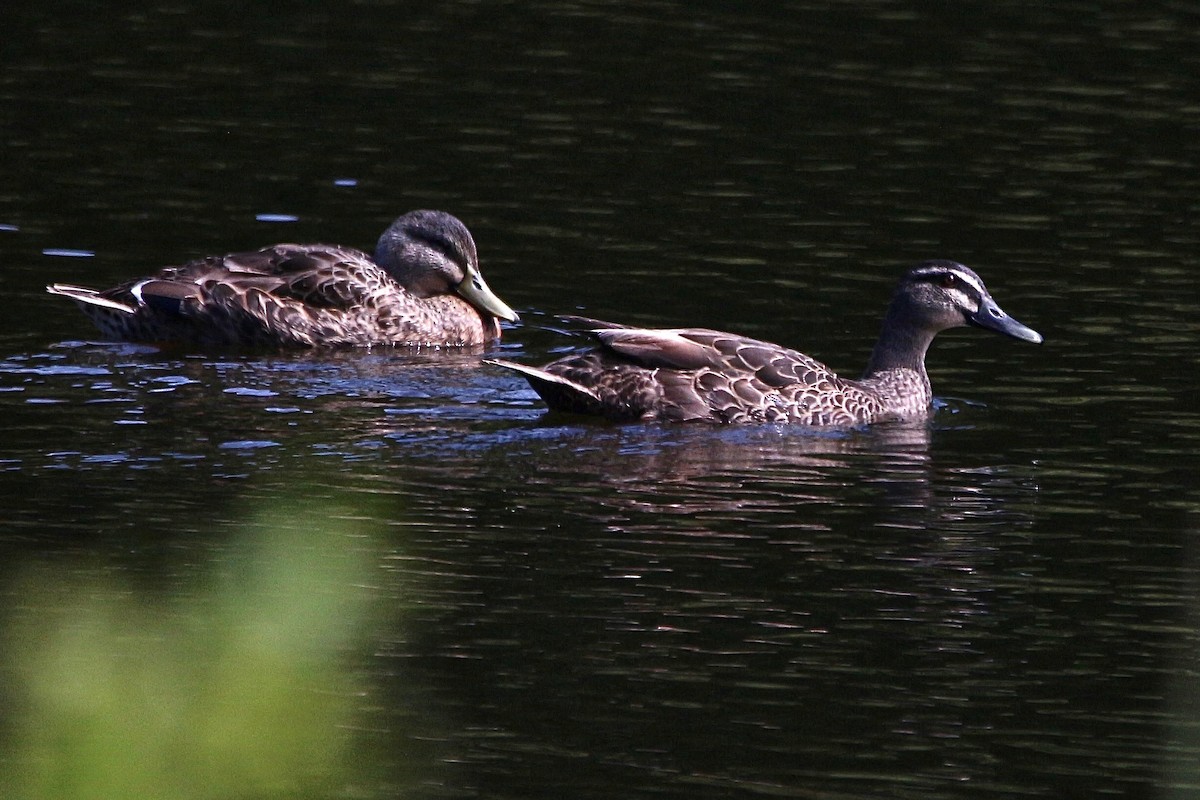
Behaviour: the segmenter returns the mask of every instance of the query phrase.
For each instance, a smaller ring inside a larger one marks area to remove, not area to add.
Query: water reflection
[[[1081,449],[1021,431],[1022,407],[946,400],[930,425],[886,425],[835,434],[788,427],[617,426],[545,414],[517,381],[479,364],[479,354],[161,354],[140,348],[70,344],[0,361],[0,394],[13,427],[4,449],[12,495],[28,498],[10,508],[6,551],[111,548],[156,580],[184,586],[190,560],[203,560],[229,529],[233,497],[270,499],[287,485],[289,468],[325,460],[327,487],[371,498],[370,519],[405,543],[377,557],[388,581],[419,586],[406,629],[382,632],[364,668],[383,697],[365,724],[382,747],[414,748],[428,756],[431,780],[462,794],[493,786],[498,796],[525,796],[552,774],[569,774],[569,784],[635,792],[649,780],[666,792],[819,790],[835,774],[839,792],[873,794],[903,770],[923,793],[969,779],[1014,792],[1086,762],[1099,774],[1114,751],[1095,741],[1060,749],[1053,766],[1014,768],[1004,753],[1038,752],[1045,740],[1038,726],[1080,734],[1101,714],[1145,755],[1156,751],[1145,717],[1107,669],[1156,660],[1170,639],[1153,612],[1130,632],[1121,621],[1179,590],[1129,568],[1116,606],[1107,577],[1096,573],[1097,551],[1128,559],[1120,523],[1102,519],[1106,493],[1144,491],[1153,475],[1135,481],[1096,444],[1092,467],[1082,470]],[[1166,530],[1170,523],[1143,517],[1146,530]],[[1087,550],[1073,547],[1080,530],[1088,532]],[[413,713],[413,696],[433,715]],[[1047,513],[1065,528],[1047,530]],[[1060,487],[1048,503],[1045,483]]]
[[[479,369],[479,355],[470,353],[420,352],[282,354],[268,357],[231,356],[225,359],[200,354],[173,356],[138,346],[69,343],[44,353],[12,356],[0,363],[0,385],[4,390],[14,431],[7,444],[9,457],[21,456],[27,469],[46,463],[79,467],[95,456],[114,456],[114,444],[130,459],[215,455],[218,450],[256,442],[269,443],[306,437],[311,446],[344,451],[356,434],[353,428],[356,419],[369,427],[385,402],[397,413],[428,408],[440,397],[470,402],[471,374]],[[44,408],[58,404],[67,408],[51,413]],[[463,395],[455,399],[455,386],[462,386]]]
[[[927,785],[979,773],[990,696],[1011,691],[1011,673],[996,645],[1006,622],[995,598],[995,579],[1010,563],[1000,546],[1029,536],[1030,475],[1003,465],[938,466],[935,429],[906,427],[834,437],[794,436],[786,429],[753,430],[543,425],[478,465],[479,477],[506,474],[502,489],[446,494],[450,473],[443,472],[438,501],[418,505],[439,533],[420,539],[418,568],[429,569],[429,602],[419,643],[391,643],[387,656],[418,664],[432,685],[465,691],[453,703],[463,721],[445,743],[449,759],[497,782],[505,797],[529,788],[520,778],[566,759],[579,779],[628,790],[652,778],[667,785],[754,786],[774,792],[809,783],[811,775],[853,771],[852,785],[868,791],[898,768],[925,770]],[[684,731],[716,725],[723,735],[693,741]],[[495,761],[523,765],[516,775],[488,768]],[[398,484],[410,473],[417,457],[394,467]],[[553,698],[572,696],[570,719]],[[907,755],[897,756],[897,739],[914,742]],[[418,497],[432,486],[411,487]]]

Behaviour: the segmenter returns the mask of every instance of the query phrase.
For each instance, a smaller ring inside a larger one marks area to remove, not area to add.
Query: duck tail
[[[82,307],[94,307],[129,315],[135,315],[136,309],[129,305],[103,297],[100,292],[95,290],[68,284],[56,284],[46,286],[47,293],[64,296],[73,300]]]
[[[600,405],[601,400],[598,394],[591,389],[568,379],[534,367],[499,359],[486,359],[485,363],[515,371],[524,377],[535,391],[551,409],[572,410]]]

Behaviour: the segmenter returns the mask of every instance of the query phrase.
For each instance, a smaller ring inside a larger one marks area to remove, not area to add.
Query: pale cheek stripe
[[[956,275],[963,281],[971,285],[977,292],[981,296],[986,295],[987,293],[982,285],[966,274],[956,271]]]

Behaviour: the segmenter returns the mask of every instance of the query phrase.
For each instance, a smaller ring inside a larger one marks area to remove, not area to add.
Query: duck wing
[[[281,306],[327,310],[347,310],[360,306],[392,279],[365,254],[354,249],[333,246],[280,244],[254,251],[209,257],[161,270],[153,277],[125,284],[105,293],[113,299],[138,301],[161,313],[171,315],[195,316],[221,309],[227,314],[239,311],[258,317],[266,307]]]
[[[819,361],[792,349],[768,342],[710,329],[603,329],[592,332],[604,347],[649,369],[658,369],[711,372],[728,380],[749,379],[762,384],[765,389],[774,389],[801,383],[812,385],[836,376],[831,370]]]
[[[312,345],[344,335],[344,320],[378,304],[381,298],[402,290],[368,255],[352,248],[318,244],[310,245],[280,244],[253,251],[196,259],[182,265],[164,268],[147,278],[131,281],[99,293],[55,285],[49,290],[72,297],[93,316],[128,318],[128,321],[107,323],[101,318],[96,324],[122,338],[182,340],[206,343],[297,344]],[[139,324],[147,330],[131,328]]]
[[[362,251],[337,246],[280,244],[249,252],[203,259],[161,274],[159,279],[198,286],[202,293],[225,302],[236,302],[235,298],[257,293],[268,295],[276,301],[297,303],[307,307],[323,309],[348,309],[362,304],[380,288],[393,285],[391,278]]]

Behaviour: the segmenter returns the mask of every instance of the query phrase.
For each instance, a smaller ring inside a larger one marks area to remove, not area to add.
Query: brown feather
[[[898,286],[866,374],[858,381],[841,378],[822,363],[802,353],[767,342],[709,329],[636,329],[594,322],[598,348],[562,358],[538,369],[502,362],[491,362],[521,372],[551,408],[603,416],[616,420],[642,420],[730,422],[784,422],[823,427],[843,427],[889,420],[921,419],[929,413],[932,394],[923,360],[929,344],[939,331],[963,325],[986,306],[992,319],[1007,319],[995,306],[978,276],[966,267],[949,261],[924,262],[908,272]],[[1041,336],[1014,321],[997,327],[998,331],[1031,341],[1040,341]],[[576,396],[567,399],[555,379],[569,382]]]
[[[381,263],[358,249],[322,244],[279,244],[253,251],[201,258],[101,292],[56,284],[47,290],[71,298],[106,335],[119,339],[178,344],[275,346],[480,345],[501,335],[497,318],[458,294],[469,270],[476,270],[474,244],[462,223],[445,212],[418,211],[401,216],[381,238],[379,251],[389,260]],[[422,288],[419,294],[410,288],[418,283]]]

